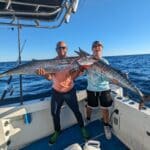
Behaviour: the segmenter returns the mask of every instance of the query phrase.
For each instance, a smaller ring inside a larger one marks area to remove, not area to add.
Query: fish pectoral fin
[[[128,79],[128,73],[125,73],[120,70],[119,70],[115,68],[113,68],[115,71],[127,79]]]

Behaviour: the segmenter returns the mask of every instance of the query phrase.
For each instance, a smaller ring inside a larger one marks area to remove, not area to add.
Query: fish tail
[[[139,108],[137,109],[142,110],[143,109],[145,104],[144,103],[143,99],[141,99],[141,101],[139,103]]]
[[[4,76],[3,73],[0,73],[0,78],[2,78]]]
[[[143,95],[141,98],[141,100],[139,104],[139,110],[143,109],[144,108],[144,104],[147,102],[150,102],[150,95]]]

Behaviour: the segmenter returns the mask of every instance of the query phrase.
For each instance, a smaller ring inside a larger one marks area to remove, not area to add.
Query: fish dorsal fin
[[[83,50],[79,47],[79,51],[73,51],[76,53],[81,57],[91,56],[90,55],[90,54]]]
[[[79,49],[80,53],[81,53],[86,56],[90,56],[91,55],[79,47]]]
[[[80,52],[78,51],[73,51],[76,53],[80,56]]]
[[[119,70],[120,69],[113,68],[115,71],[127,79],[128,79],[128,73],[125,73]]]

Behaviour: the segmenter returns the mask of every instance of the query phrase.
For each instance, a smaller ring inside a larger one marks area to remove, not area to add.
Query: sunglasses
[[[58,50],[65,49],[67,48],[64,46],[61,47],[57,47]]]

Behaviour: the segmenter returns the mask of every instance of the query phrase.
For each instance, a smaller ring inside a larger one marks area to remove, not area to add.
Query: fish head
[[[80,66],[90,66],[98,60],[95,59],[91,56],[85,56],[87,57],[82,57],[79,59],[77,61]]]

